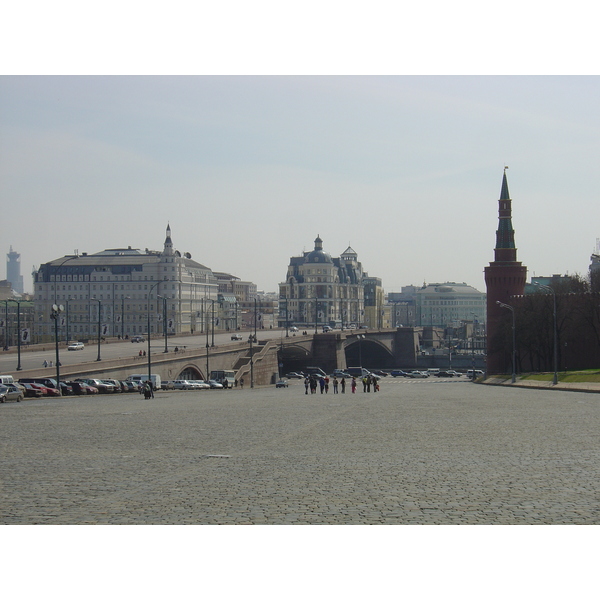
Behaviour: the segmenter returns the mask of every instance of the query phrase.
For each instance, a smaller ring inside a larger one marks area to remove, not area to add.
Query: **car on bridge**
[[[85,345],[81,342],[74,342],[68,345],[67,349],[68,351],[72,351],[83,350]]]
[[[231,340],[234,341],[241,341],[243,338],[241,334],[237,333],[231,335]]]

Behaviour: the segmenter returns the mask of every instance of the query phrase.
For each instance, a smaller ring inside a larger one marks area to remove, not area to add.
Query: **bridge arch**
[[[286,344],[280,348],[278,356],[279,362],[283,365],[281,369],[283,373],[286,373],[294,371],[303,371],[305,367],[310,365],[312,354],[308,349],[300,345],[290,344]]]
[[[203,380],[208,379],[208,373],[204,376],[201,369],[197,365],[193,364],[188,364],[182,369],[181,369],[177,377],[172,378],[174,379],[195,380]]]
[[[379,369],[394,368],[395,364],[394,355],[386,345],[378,340],[366,338],[361,341],[355,339],[348,342],[344,349],[345,351],[346,362],[347,366],[362,366],[368,369]]]

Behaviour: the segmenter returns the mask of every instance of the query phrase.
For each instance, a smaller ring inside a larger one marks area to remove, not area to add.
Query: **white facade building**
[[[63,306],[58,318],[60,339],[96,338],[99,332],[104,337],[123,335],[128,336],[147,333],[149,327],[151,334],[162,333],[166,324],[168,334],[204,331],[213,313],[212,305],[218,301],[218,283],[210,268],[192,260],[189,253],[182,254],[173,247],[170,226],[167,227],[163,251],[156,251],[127,248],[110,249],[91,255],[86,253],[63,257],[44,264],[34,274],[34,294],[36,317],[36,334],[39,341],[53,338],[55,322],[51,317],[53,305]]]

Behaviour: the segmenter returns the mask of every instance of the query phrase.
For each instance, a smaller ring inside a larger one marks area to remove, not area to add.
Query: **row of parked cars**
[[[175,380],[171,381],[162,381],[161,385],[161,389],[170,390],[189,390],[212,389],[223,389],[224,385],[214,380]]]
[[[86,395],[116,393],[136,392],[140,391],[136,382],[109,379],[103,380],[97,379],[81,378],[70,381],[60,381],[58,387],[55,379],[49,378],[25,378],[15,382],[6,382],[0,385],[0,403],[11,399],[19,402],[27,397],[37,398],[42,397],[55,397],[73,395]]]

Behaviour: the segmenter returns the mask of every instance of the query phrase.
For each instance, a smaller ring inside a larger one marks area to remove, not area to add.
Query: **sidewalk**
[[[581,392],[600,393],[600,383],[594,382],[580,382],[574,383],[560,382],[555,385],[550,381],[538,381],[522,380],[518,377],[514,384],[511,382],[512,378],[505,376],[494,376],[488,378],[480,383],[487,385],[502,386],[517,387],[533,389],[560,391],[574,391]]]

